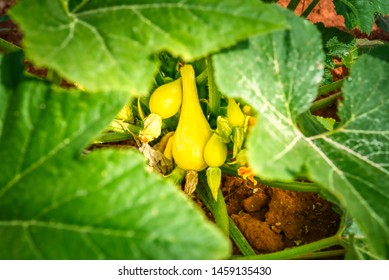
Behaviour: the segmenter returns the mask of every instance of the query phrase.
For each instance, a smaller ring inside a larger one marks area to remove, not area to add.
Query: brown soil
[[[333,209],[331,204],[314,193],[306,193],[296,192],[273,188],[262,185],[254,185],[253,183],[236,177],[224,176],[222,184],[222,190],[227,206],[228,213],[254,249],[259,253],[266,253],[278,251],[288,247],[309,243],[335,234],[339,226],[339,216]]]

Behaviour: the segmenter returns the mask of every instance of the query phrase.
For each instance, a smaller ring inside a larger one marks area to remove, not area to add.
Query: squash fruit
[[[232,128],[235,127],[244,127],[245,121],[245,116],[244,114],[237,103],[235,101],[233,98],[229,98],[228,100],[227,113],[227,117],[230,124]]]
[[[219,167],[224,163],[227,158],[227,147],[222,138],[218,134],[214,133],[206,145],[204,152],[204,158],[206,162],[209,166],[206,172],[207,180],[208,185],[215,200],[217,202],[219,188],[221,183],[221,171]]]
[[[225,161],[227,157],[227,147],[220,136],[215,133],[214,133],[206,144],[204,152],[204,159],[208,166],[215,167],[220,167]]]
[[[155,113],[162,117],[162,119],[170,118],[178,112],[180,108],[182,100],[182,91],[181,78],[174,81],[164,84],[158,87],[152,94],[149,101],[149,106],[151,113]]]
[[[195,78],[195,73],[192,65],[186,64],[180,68],[180,70],[182,81],[182,88],[183,96],[180,116],[174,137],[172,147],[172,153],[175,163],[181,168],[187,171],[200,171],[206,168],[207,165],[204,159],[204,150],[206,145],[212,134],[210,126],[202,111],[199,100],[198,95]]]

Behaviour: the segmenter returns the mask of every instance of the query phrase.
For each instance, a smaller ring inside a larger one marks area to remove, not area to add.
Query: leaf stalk
[[[343,93],[341,91],[324,98],[323,98],[312,103],[312,104],[309,111],[314,112],[318,110],[326,107],[333,104],[336,100],[336,99],[340,97]]]
[[[245,260],[275,260],[300,259],[309,257],[313,252],[325,249],[334,246],[344,244],[341,238],[337,233],[336,235],[326,238],[304,245],[299,246],[272,253],[262,254],[257,255],[253,256],[237,257],[234,259]]]
[[[304,11],[301,16],[305,18],[309,17],[308,16],[311,12],[316,6],[319,2],[321,0],[313,0],[310,4]]]
[[[301,0],[291,0],[287,6],[287,9],[289,9],[293,11],[295,11],[295,10],[297,7],[300,1]]]
[[[219,91],[217,88],[214,77],[214,70],[212,60],[212,58],[208,56],[206,59],[208,78],[209,101],[209,108],[210,114],[216,116],[220,115],[220,100],[221,96]]]
[[[304,192],[319,192],[321,191],[321,187],[315,183],[307,182],[293,181],[295,182],[284,182],[265,180],[259,178],[255,176],[255,180],[259,183],[270,187],[274,187],[281,188],[286,190]],[[234,176],[238,176],[237,171],[231,167],[226,166],[222,166],[221,168],[224,173],[228,175]]]
[[[318,93],[318,97],[319,96],[326,94],[330,92],[338,89],[342,87],[344,80],[345,79],[341,79],[339,80],[334,82],[330,84],[319,87]]]

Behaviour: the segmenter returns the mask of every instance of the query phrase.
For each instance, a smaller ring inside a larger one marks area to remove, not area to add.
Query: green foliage
[[[230,246],[224,235],[211,225],[176,187],[162,180],[155,174],[146,171],[143,157],[133,150],[121,151],[106,149],[83,154],[83,149],[115,116],[127,99],[126,95],[117,93],[113,99],[111,91],[97,95],[78,91],[66,91],[32,78],[23,78],[21,82],[10,86],[3,82],[0,86],[0,169],[0,259],[195,259],[224,258],[229,256]],[[1,78],[10,77],[14,60],[5,56],[2,66]]]
[[[342,31],[336,28],[327,28],[321,23],[319,23],[316,25],[321,33],[323,42],[323,48],[325,52],[327,57],[327,61],[330,61],[329,65],[332,70],[334,67],[332,60],[335,57],[342,60],[343,64],[349,68],[350,68],[353,63],[356,59],[358,54],[356,43],[356,39],[352,35]]]
[[[176,56],[180,56],[185,60],[192,60],[230,46],[252,34],[260,34],[286,28],[286,24],[276,6],[264,4],[257,0],[245,1],[244,5],[237,1],[226,1],[221,6],[218,0],[204,0],[192,2],[172,1],[131,1],[125,0],[103,1],[70,1],[70,7],[67,7],[66,2],[59,0],[30,0],[20,2],[11,12],[25,34],[24,41],[27,57],[39,65],[53,69],[66,78],[83,86],[91,91],[114,90],[124,90],[136,94],[144,94],[151,86],[151,81],[159,66],[156,54],[164,49]]]
[[[383,61],[367,56],[360,59],[353,67],[350,78],[345,82],[343,89],[346,99],[339,105],[339,115],[342,121],[334,130],[309,137],[304,136],[296,125],[296,117],[307,109],[317,92],[317,83],[321,74],[323,59],[321,55],[319,33],[300,19],[290,16],[291,30],[251,39],[247,49],[228,52],[215,56],[215,69],[220,90],[230,96],[241,96],[259,111],[261,119],[253,130],[248,143],[249,161],[260,177],[271,180],[290,180],[302,174],[319,184],[336,198],[343,207],[347,209],[366,235],[369,248],[373,254],[381,258],[389,258],[389,211],[385,205],[388,198],[389,188],[388,156],[389,104],[387,72],[389,65]],[[240,71],[233,72],[227,71],[232,67]]]
[[[336,8],[337,13],[344,16],[345,20],[346,27],[351,30],[355,27],[359,27],[362,32],[370,34],[374,23],[374,16],[378,14],[383,14],[381,15],[389,14],[389,1],[385,0],[368,0],[364,1],[358,0],[334,0],[335,10]]]
[[[389,32],[389,17],[388,15],[386,16],[378,16],[377,19],[376,23],[379,28],[386,32]]]

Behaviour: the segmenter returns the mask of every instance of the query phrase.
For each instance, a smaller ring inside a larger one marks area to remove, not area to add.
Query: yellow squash
[[[165,148],[163,153],[165,157],[169,159],[171,161],[173,161],[172,152],[172,147],[174,136],[175,135],[171,136],[168,140]]]
[[[222,165],[226,160],[227,156],[227,147],[220,136],[215,133],[214,133],[207,143],[204,152],[204,159],[208,166],[214,167],[218,167]]]
[[[163,85],[157,88],[152,94],[149,101],[149,106],[151,113],[157,114],[162,117],[162,119],[170,118],[178,112],[180,108],[182,100],[182,93],[181,78],[174,81]]]
[[[180,68],[182,84],[183,97],[179,122],[173,139],[172,152],[173,158],[177,165],[181,168],[188,171],[200,171],[206,168],[207,165],[204,159],[204,150],[206,145],[212,134],[211,129],[204,115],[200,105],[195,79],[195,75],[193,67],[188,64]]]
[[[245,116],[238,105],[233,98],[229,98],[228,100],[227,113],[227,117],[231,127],[244,127],[245,121]]]

